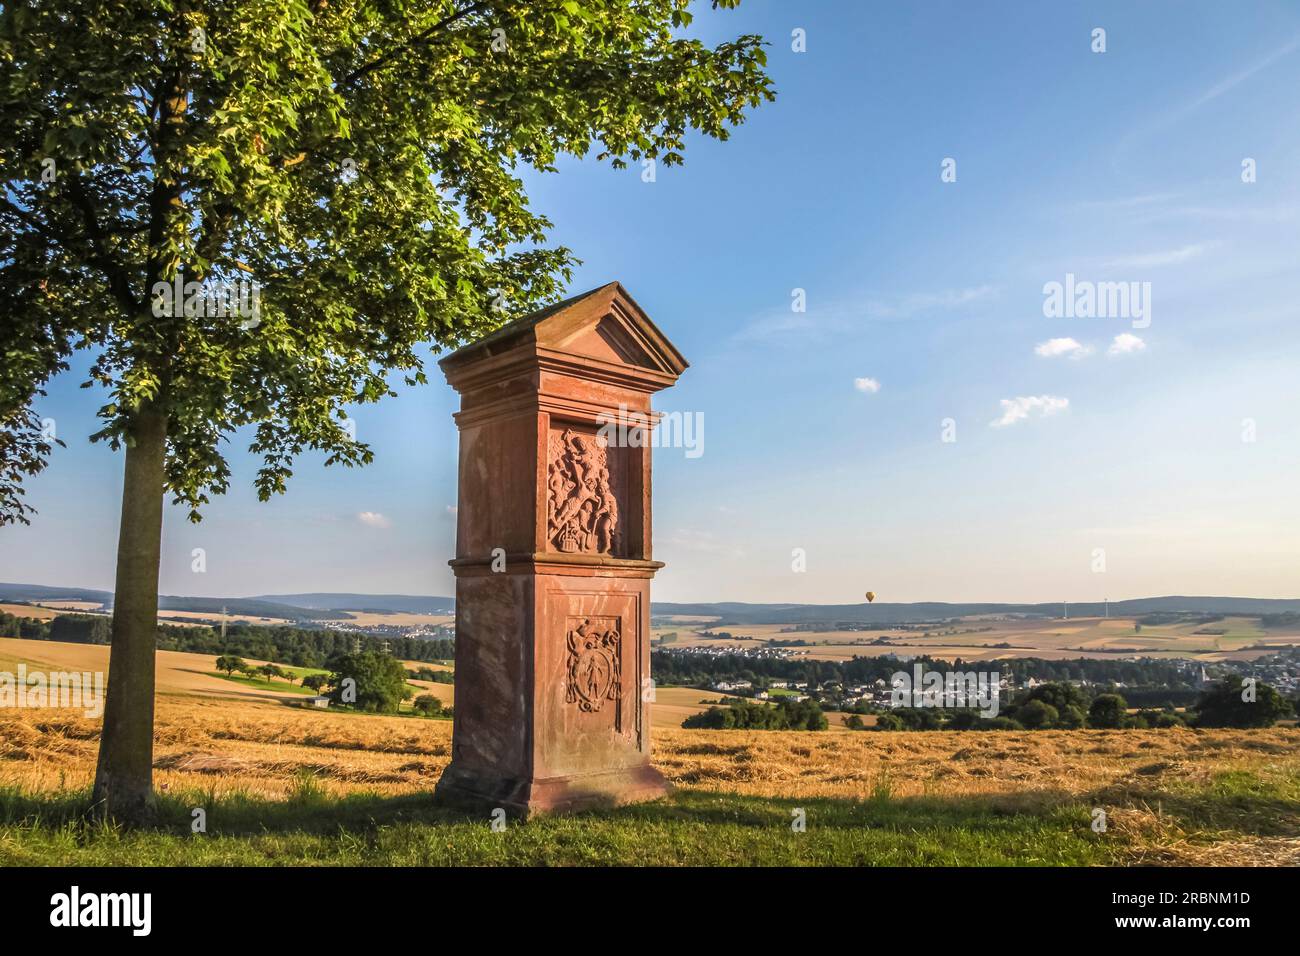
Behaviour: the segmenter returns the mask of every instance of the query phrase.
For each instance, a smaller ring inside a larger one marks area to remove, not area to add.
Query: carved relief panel
[[[599,713],[608,706],[615,714],[615,730],[621,730],[622,660],[621,621],[616,617],[586,617],[570,616],[566,623],[567,665],[566,702],[584,713]]]
[[[549,435],[547,465],[547,538],[550,549],[563,553],[625,555],[624,515],[620,508],[621,478],[618,467],[617,448],[611,449],[602,435],[577,432],[572,428],[553,428]]]

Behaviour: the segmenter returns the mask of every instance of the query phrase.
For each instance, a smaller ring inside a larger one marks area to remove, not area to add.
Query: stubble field
[[[71,711],[8,711],[0,714],[0,863],[191,864],[695,863],[700,864],[1300,864],[1300,731],[1290,727],[1263,731],[890,732],[774,732],[654,730],[654,763],[675,786],[674,795],[657,803],[540,821],[494,833],[487,820],[433,807],[428,796],[450,757],[451,722],[313,711],[263,699],[164,694],[158,699],[155,777],[162,810],[159,830],[131,833],[81,823],[98,743],[99,721]],[[208,833],[194,836],[189,827],[194,807],[205,808]],[[802,812],[807,830],[796,833],[790,821]],[[1098,809],[1105,814],[1105,832],[1093,830]]]

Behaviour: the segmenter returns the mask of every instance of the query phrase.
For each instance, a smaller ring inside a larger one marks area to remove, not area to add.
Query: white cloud
[[[1035,348],[1035,353],[1040,356],[1049,358],[1063,356],[1077,359],[1088,356],[1095,350],[1090,346],[1085,346],[1069,336],[1061,338],[1054,338],[1038,344]]]
[[[881,386],[878,380],[868,377],[860,377],[854,379],[854,388],[859,391],[864,393],[873,394],[879,391]]]
[[[1002,407],[1002,417],[990,423],[992,427],[1005,427],[1027,419],[1036,414],[1040,417],[1046,417],[1064,410],[1069,407],[1069,400],[1063,397],[1048,395],[1039,396],[1022,396],[1011,399],[1002,399],[1000,403]]]
[[[378,528],[387,528],[391,527],[391,523],[390,519],[381,513],[368,511],[364,511],[357,514],[357,519],[368,526]]]
[[[1120,333],[1114,337],[1107,354],[1111,357],[1126,354],[1131,354],[1145,350],[1146,344],[1140,337],[1130,333]]]

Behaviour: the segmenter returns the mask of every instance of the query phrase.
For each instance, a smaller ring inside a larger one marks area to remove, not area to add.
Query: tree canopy
[[[167,487],[196,519],[210,494],[226,491],[230,471],[219,440],[237,427],[252,426],[260,496],[281,492],[303,450],[321,449],[330,463],[365,464],[372,451],[346,427],[344,406],[391,395],[394,377],[424,381],[422,343],[454,346],[556,296],[576,259],[567,248],[547,245],[550,220],[530,207],[518,169],[554,170],[558,156],[595,153],[617,165],[645,159],[680,164],[688,129],[724,139],[747,109],[771,97],[760,38],[746,35],[712,48],[679,34],[692,21],[686,0],[391,0],[383,3],[262,0],[66,0],[4,6],[0,21],[3,196],[0,200],[0,309],[21,321],[5,322],[0,351],[0,420],[4,425],[0,514],[21,516],[20,478],[39,468],[53,441],[29,409],[43,384],[79,346],[95,350],[90,379],[109,390],[97,439],[129,442],[132,413],[147,402],[167,414]],[[210,293],[242,282],[257,284],[259,315],[223,314]],[[184,289],[185,305],[164,301],[177,278],[209,287]]]

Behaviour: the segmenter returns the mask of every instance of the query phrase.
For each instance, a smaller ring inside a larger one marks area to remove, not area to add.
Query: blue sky
[[[713,42],[743,31],[766,35],[778,100],[756,111],[727,144],[692,138],[685,168],[659,169],[654,182],[591,162],[564,162],[558,174],[526,176],[533,203],[557,224],[553,236],[585,259],[572,292],[619,279],[693,364],[658,407],[704,415],[703,455],[655,451],[655,556],[669,563],[655,583],[654,599],[853,602],[872,589],[880,600],[1099,600],[1173,593],[1300,597],[1300,75],[1300,7],[1293,3],[745,3],[734,12],[700,10],[696,33]],[[235,483],[196,527],[168,508],[161,583],[164,593],[235,595],[307,589],[452,594],[456,395],[433,372],[434,384],[354,413],[359,434],[377,453],[368,470],[322,469],[305,457],[286,497],[257,503],[240,437],[230,444]],[[112,587],[121,457],[88,442],[99,397],[79,389],[81,361],[41,406],[69,446],[31,486],[34,526],[0,531],[0,580]],[[1150,325],[1137,329],[1130,318],[1047,318],[1043,285],[1077,279],[1150,283]],[[206,549],[206,573],[191,571],[191,550]],[[806,30],[807,52],[791,51],[793,29]],[[941,182],[941,163],[956,160],[956,182]],[[1092,30],[1105,28],[1106,52],[1093,53]],[[805,290],[807,311],[792,312],[792,290]],[[1241,181],[1246,158],[1255,160],[1256,182]],[[806,572],[791,569],[794,548],[806,554]]]

